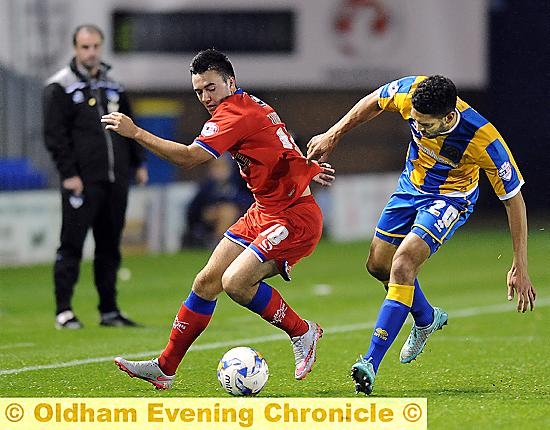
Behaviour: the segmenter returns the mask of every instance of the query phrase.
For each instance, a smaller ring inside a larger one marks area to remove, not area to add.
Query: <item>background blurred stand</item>
[[[199,184],[199,188],[187,208],[186,213],[187,228],[182,237],[181,244],[182,248],[196,247],[201,248],[213,248],[223,235],[226,230],[243,214],[253,201],[252,195],[246,187],[245,183],[240,176],[236,163],[228,156],[224,156],[210,162],[207,171],[207,175]]]
[[[28,158],[0,158],[0,191],[33,190],[46,188],[47,184],[46,174],[35,167]]]

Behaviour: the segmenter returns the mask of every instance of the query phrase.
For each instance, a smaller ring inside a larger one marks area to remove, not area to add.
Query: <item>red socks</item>
[[[201,298],[192,291],[186,301],[182,304],[173,324],[168,343],[158,359],[159,366],[166,375],[173,375],[191,345],[206,328],[211,319],[217,301],[209,301]],[[283,330],[291,337],[300,336],[307,332],[309,326],[285,301],[281,296],[278,291],[264,282],[260,282],[256,295],[247,307],[273,325]]]
[[[265,320],[286,332],[291,337],[303,335],[309,328],[308,324],[287,304],[278,291],[264,282],[260,282],[258,290],[255,296],[247,307],[254,312],[258,314]]]
[[[201,298],[192,291],[187,300],[182,304],[173,324],[168,343],[158,360],[161,370],[167,375],[171,375],[175,374],[176,370],[190,346],[207,327],[211,319],[215,307],[216,301],[208,301]]]

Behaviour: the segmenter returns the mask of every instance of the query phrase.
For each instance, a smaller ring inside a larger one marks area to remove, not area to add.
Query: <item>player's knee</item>
[[[247,299],[243,293],[242,283],[239,279],[236,273],[230,270],[226,270],[222,277],[222,287],[224,291],[231,299],[240,304],[244,304],[247,303]]]
[[[396,282],[408,284],[413,282],[416,275],[417,269],[413,259],[409,257],[405,252],[400,254],[396,254],[393,260],[391,268],[391,276]]]
[[[216,298],[222,290],[221,283],[221,279],[216,279],[213,275],[203,269],[202,271],[198,273],[194,280],[192,290],[198,295],[202,298],[208,300],[212,300]]]
[[[373,259],[369,258],[366,263],[366,269],[373,277],[381,282],[387,282],[389,278],[389,269],[384,265],[380,263]]]

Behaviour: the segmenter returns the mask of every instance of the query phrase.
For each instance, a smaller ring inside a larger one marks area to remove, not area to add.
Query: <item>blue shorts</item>
[[[398,246],[409,232],[413,232],[425,241],[430,248],[432,255],[446,241],[451,238],[455,231],[466,222],[473,210],[479,194],[479,188],[466,197],[450,197],[440,194],[430,194],[421,192],[412,185],[404,173],[400,178],[396,191],[392,195],[381,215],[377,225],[375,235],[385,241]]]

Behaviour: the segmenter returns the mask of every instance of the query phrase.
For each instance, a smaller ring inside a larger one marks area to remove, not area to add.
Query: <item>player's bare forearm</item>
[[[523,267],[527,267],[527,237],[528,233],[526,209],[524,201],[521,192],[504,202],[507,213],[510,231],[512,238],[514,254],[514,263]]]
[[[349,131],[361,124],[369,121],[374,118],[382,112],[378,105],[378,92],[373,92],[362,99],[347,113],[335,124],[324,133],[313,137],[308,143],[307,157],[309,160],[316,159],[320,161],[325,161],[330,153],[334,150],[340,139]]]
[[[186,168],[190,168],[194,166],[190,161],[189,153],[189,149],[187,145],[182,144],[169,140],[161,138],[139,127],[133,139],[145,148],[176,165]]]
[[[148,150],[165,159],[183,168],[191,168],[205,161],[206,160],[199,160],[190,153],[189,146],[165,139],[159,137],[135,125],[131,118],[119,112],[112,112],[102,117],[101,122],[106,124],[106,129],[114,131],[123,136],[132,139]]]
[[[512,240],[514,256],[512,266],[507,276],[508,290],[508,300],[512,300],[515,294],[517,294],[517,308],[518,312],[525,312],[528,308],[533,310],[536,298],[536,291],[531,282],[528,272],[527,249],[527,241],[528,233],[526,209],[524,201],[521,192],[504,202],[507,213]]]
[[[338,140],[345,134],[359,125],[369,121],[379,115],[382,111],[378,104],[378,90],[369,94],[356,103],[352,109],[326,132],[332,135]]]

